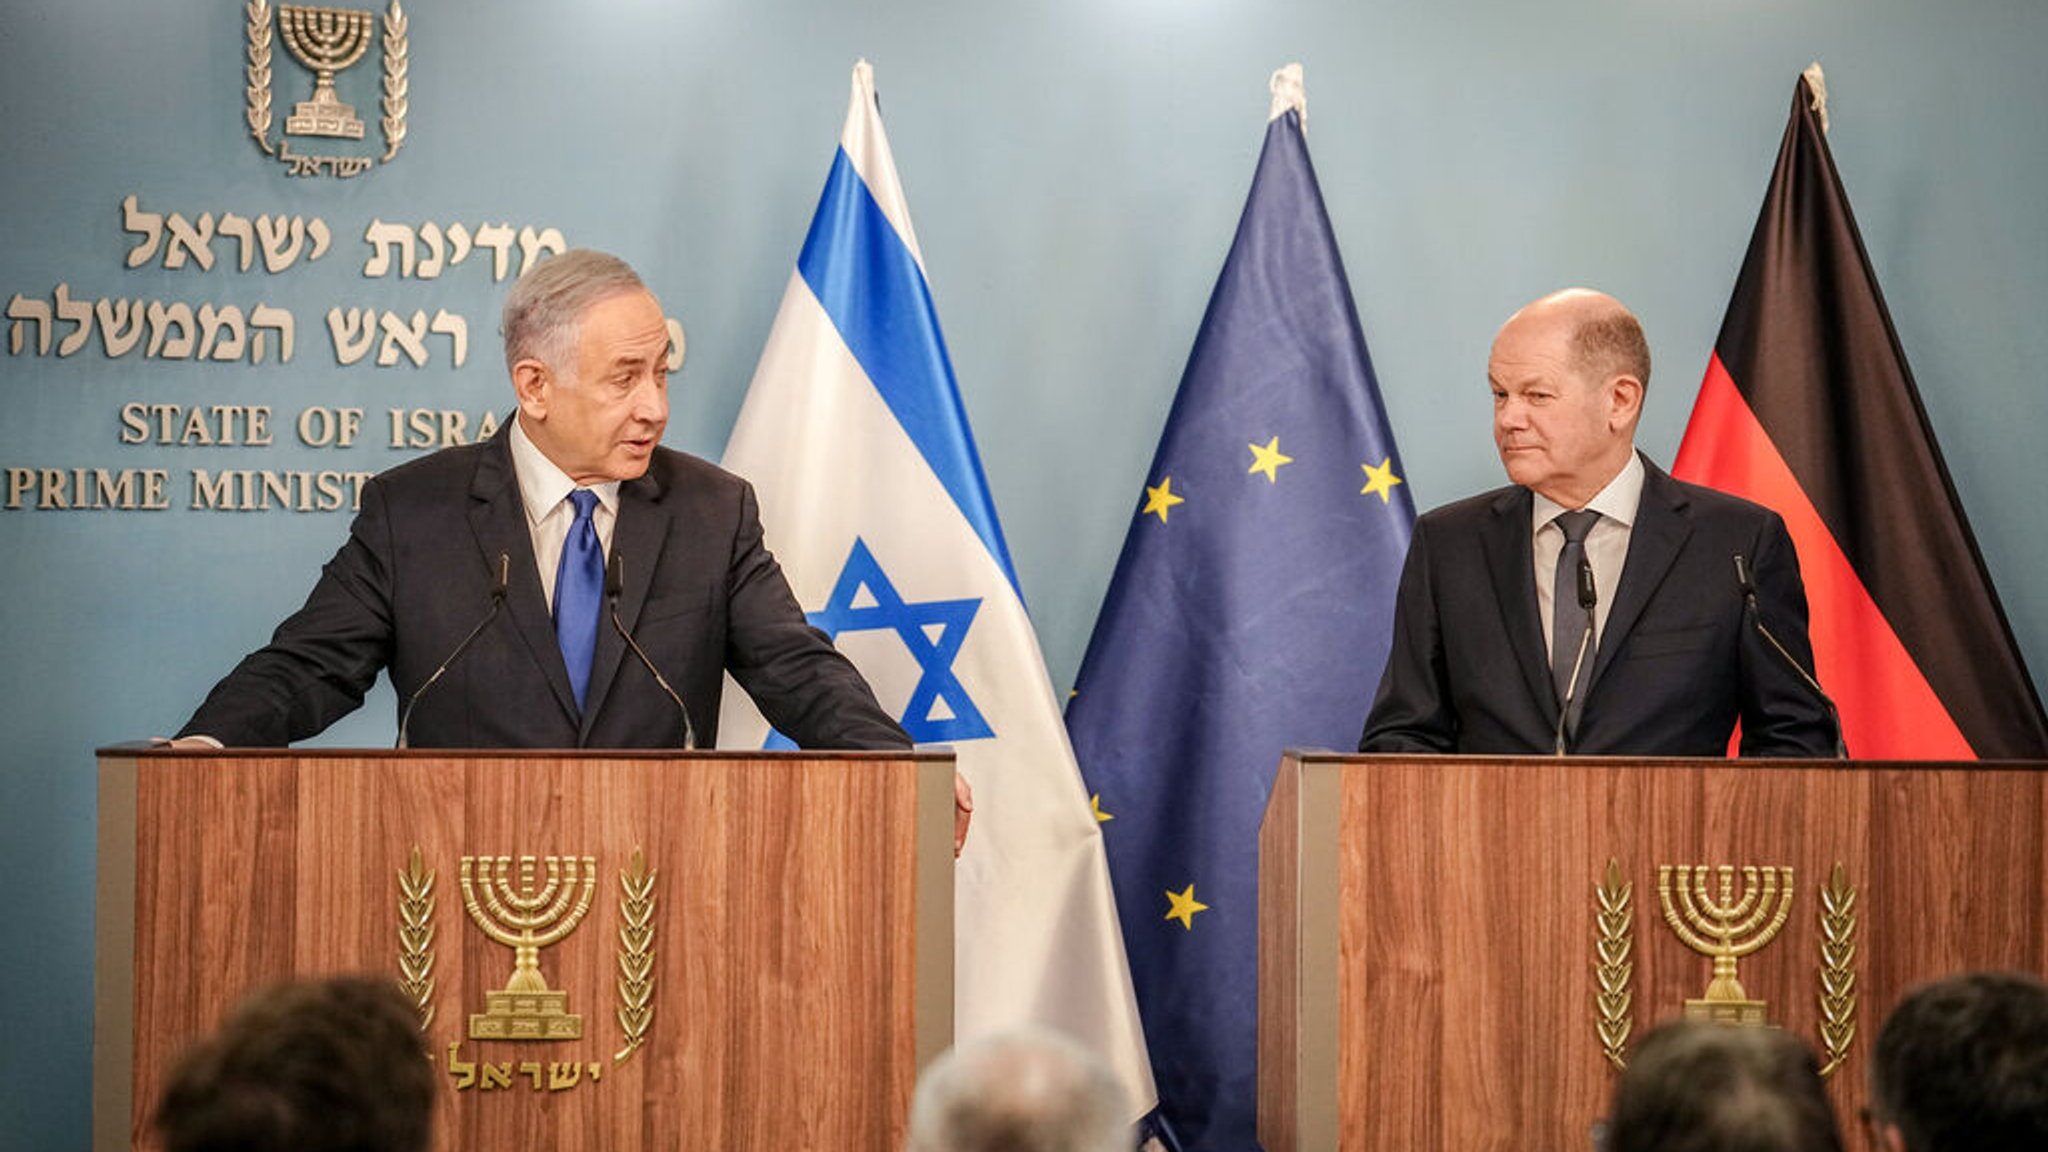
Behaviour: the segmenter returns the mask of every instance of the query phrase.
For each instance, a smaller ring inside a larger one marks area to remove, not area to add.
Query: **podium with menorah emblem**
[[[419,1007],[424,1041],[445,1089],[436,1114],[436,1147],[590,1150],[811,1147],[826,1132],[837,1146],[900,1147],[917,1071],[952,1042],[953,760],[948,754],[531,752],[115,749],[101,752],[94,1090],[94,1148],[155,1148],[147,1119],[172,1060],[250,990],[288,977],[339,972],[386,972]]]
[[[1793,1031],[1819,1055],[1839,1115],[1852,1118],[1863,1103],[1870,1047],[1885,1013],[1915,984],[1968,967],[2048,971],[2048,764],[1418,757],[1289,753],[1279,768],[1260,834],[1259,1138],[1267,1151],[1589,1148],[1632,1044],[1658,1022],[1685,1015]]]

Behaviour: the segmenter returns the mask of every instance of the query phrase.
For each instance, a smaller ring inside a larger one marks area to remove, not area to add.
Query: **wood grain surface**
[[[103,879],[132,877],[132,1069],[96,1068],[96,1077],[126,1074],[128,1107],[119,1132],[95,1131],[100,1145],[151,1147],[147,1112],[175,1056],[250,990],[298,974],[398,971],[398,877],[415,845],[434,874],[434,1014],[425,1038],[442,1080],[437,1149],[893,1148],[901,1144],[916,1072],[951,1035],[951,947],[918,947],[920,933],[951,941],[950,871],[919,866],[920,851],[950,855],[952,764],[949,756],[306,752],[190,754],[103,753],[103,791],[132,788],[133,844],[101,843]],[[541,974],[583,1021],[582,1039],[547,1042],[469,1039],[468,1020],[512,975],[513,949],[489,939],[465,912],[458,865],[462,856],[595,856],[599,876],[587,916],[564,941],[540,951]],[[622,870],[637,849],[655,872],[654,1018],[643,1045],[628,1055],[618,1008]],[[511,1086],[457,1088],[464,1064],[511,1064]],[[118,963],[121,883],[112,884],[116,907],[101,919],[102,953]],[[118,1020],[122,978],[113,970],[99,979],[102,1015]],[[554,1088],[556,1068],[580,1065],[575,1086]]]
[[[1687,948],[1665,923],[1657,888],[1658,865],[1791,866],[1796,900],[1778,937],[1738,966],[1749,997],[1767,1002],[1768,1018],[1819,1049],[1820,888],[1838,862],[1857,893],[1856,1035],[1828,1088],[1851,1148],[1863,1147],[1859,1124],[1870,1046],[1884,1015],[1913,985],[1966,968],[2048,969],[2047,765],[1348,757],[1291,754],[1281,767],[1261,835],[1260,1135],[1267,1149],[1589,1149],[1618,1074],[1603,1055],[1595,1007],[1595,891],[1611,858],[1633,886],[1633,1040],[1704,993],[1712,962]],[[1318,944],[1312,926],[1334,920],[1336,946]],[[1336,1012],[1307,1009],[1329,989]]]

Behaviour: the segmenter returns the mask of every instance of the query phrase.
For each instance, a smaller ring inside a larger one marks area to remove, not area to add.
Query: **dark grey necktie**
[[[1568,698],[1572,701],[1572,715],[1568,720],[1568,728],[1575,729],[1592,666],[1592,643],[1587,643],[1587,657],[1579,663],[1577,693],[1572,692],[1570,683],[1581,646],[1593,625],[1590,613],[1581,605],[1578,592],[1578,571],[1585,558],[1584,541],[1601,514],[1590,510],[1561,513],[1554,521],[1564,533],[1565,541],[1556,564],[1553,588],[1553,631],[1551,653],[1553,680],[1560,708]]]

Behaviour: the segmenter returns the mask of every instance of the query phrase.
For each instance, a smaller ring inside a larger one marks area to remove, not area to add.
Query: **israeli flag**
[[[956,873],[956,1040],[1029,1024],[1057,1029],[1100,1054],[1127,1084],[1133,1117],[1153,1107],[1154,1090],[1098,829],[1017,583],[960,398],[880,115],[870,66],[862,60],[853,71],[851,105],[824,192],[725,454],[723,465],[755,484],[767,538],[813,624],[831,634],[918,743],[950,744],[975,795],[975,818]],[[743,692],[728,690],[719,733],[728,747],[764,747],[772,735]]]

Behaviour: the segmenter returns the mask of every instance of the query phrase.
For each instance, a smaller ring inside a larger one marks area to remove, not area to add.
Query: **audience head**
[[[1128,1152],[1134,1142],[1128,1109],[1118,1082],[1100,1060],[1062,1036],[1036,1029],[999,1034],[957,1046],[934,1063],[919,1080],[910,1121],[906,1152]]]
[[[2035,977],[2016,973],[1978,972],[1954,976],[1923,986],[1906,996],[1885,1022],[1877,1038],[1871,1073],[1871,1119],[1880,1143],[1891,1152],[2038,1152],[2048,1148],[2048,984]]]
[[[1816,1060],[1805,1044],[1781,1030],[1678,1021],[1658,1027],[1635,1048],[1617,1089],[1607,1131],[1605,1152],[1841,1152],[1843,1146],[1837,1122],[1823,1091]]]
[[[269,988],[245,1000],[216,1034],[189,1049],[175,1066],[154,1119],[167,1152],[424,1152],[428,1148],[436,1081],[423,1044],[419,1012],[388,978],[361,976],[301,981]]]

